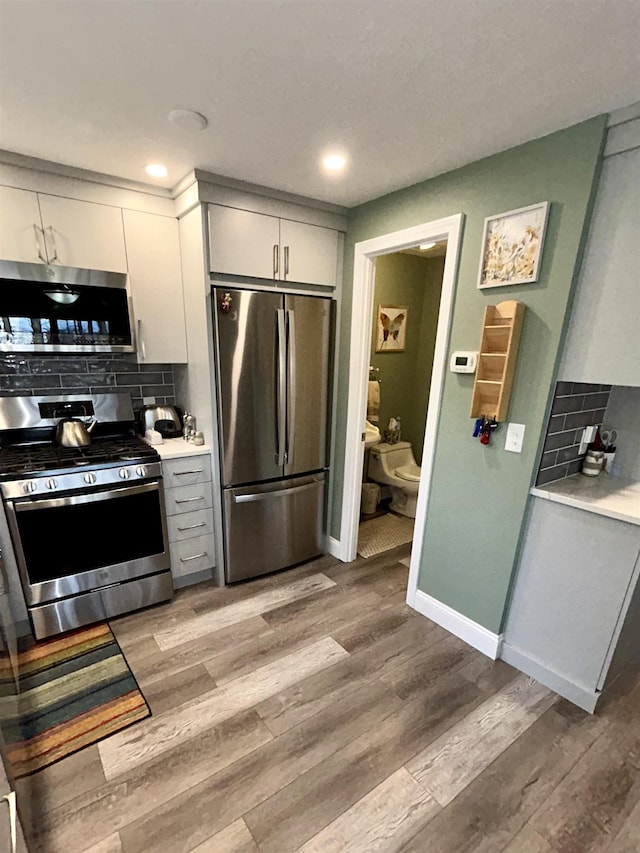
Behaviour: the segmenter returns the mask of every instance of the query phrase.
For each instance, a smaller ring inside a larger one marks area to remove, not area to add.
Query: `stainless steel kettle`
[[[66,417],[59,421],[56,428],[56,442],[62,446],[74,448],[88,446],[91,442],[91,438],[90,434],[97,423],[97,419],[93,418],[89,424],[78,418],[70,417]]]

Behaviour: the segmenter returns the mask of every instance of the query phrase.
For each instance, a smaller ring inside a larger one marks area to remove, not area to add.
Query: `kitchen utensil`
[[[84,447],[90,445],[91,441],[90,435],[98,420],[94,418],[87,424],[79,418],[71,417],[64,417],[58,423],[56,429],[56,442],[63,447]]]
[[[196,420],[195,416],[187,412],[184,416],[184,436],[185,440],[192,442],[193,438],[196,431]]]
[[[182,421],[179,413],[176,407],[169,405],[151,405],[147,406],[143,406],[140,412],[140,420],[142,432],[145,434],[147,429],[153,429],[160,433],[163,438],[174,438],[182,435]]]

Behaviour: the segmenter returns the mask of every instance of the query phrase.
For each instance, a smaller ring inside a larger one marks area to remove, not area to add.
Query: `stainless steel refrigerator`
[[[324,551],[325,484],[328,459],[328,431],[330,343],[332,335],[332,303],[329,298],[214,287],[212,303],[214,316],[224,521],[225,579],[232,582],[268,573],[309,559]]]

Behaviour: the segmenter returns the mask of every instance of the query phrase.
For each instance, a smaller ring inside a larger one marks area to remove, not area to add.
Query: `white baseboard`
[[[504,642],[500,651],[500,658],[509,664],[528,675],[566,699],[589,713],[593,713],[599,699],[602,694],[595,691],[591,691],[572,682],[551,670],[541,663],[530,657],[519,649]]]
[[[492,659],[497,659],[502,642],[502,635],[495,634],[479,624],[443,603],[421,591],[417,589],[413,601],[406,602],[417,611]]]
[[[341,542],[334,538],[329,536],[327,539],[327,543],[328,553],[338,559],[342,559],[342,549]]]

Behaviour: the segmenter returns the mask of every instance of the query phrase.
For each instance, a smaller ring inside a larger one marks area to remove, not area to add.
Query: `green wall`
[[[431,259],[409,254],[395,253],[377,258],[376,265],[371,364],[380,370],[373,375],[381,381],[380,429],[386,427],[391,416],[402,417],[402,438],[412,444],[416,461],[420,464],[424,435],[442,278],[444,258]],[[377,306],[386,305],[408,305],[406,346],[404,352],[375,353]]]
[[[335,480],[332,507],[331,535],[339,539],[343,484],[354,243],[460,212],[466,215],[449,349],[477,349],[484,307],[506,299],[520,299],[527,309],[508,420],[527,425],[522,454],[504,452],[504,426],[487,449],[472,438],[469,411],[473,377],[446,372],[440,421],[437,432],[433,478],[418,585],[421,590],[495,632],[500,630],[521,527],[544,421],[585,225],[597,177],[606,122],[601,116],[355,208],[350,212],[345,249],[345,265],[336,432]],[[552,202],[538,284],[478,291],[476,285],[484,217],[544,200]]]

